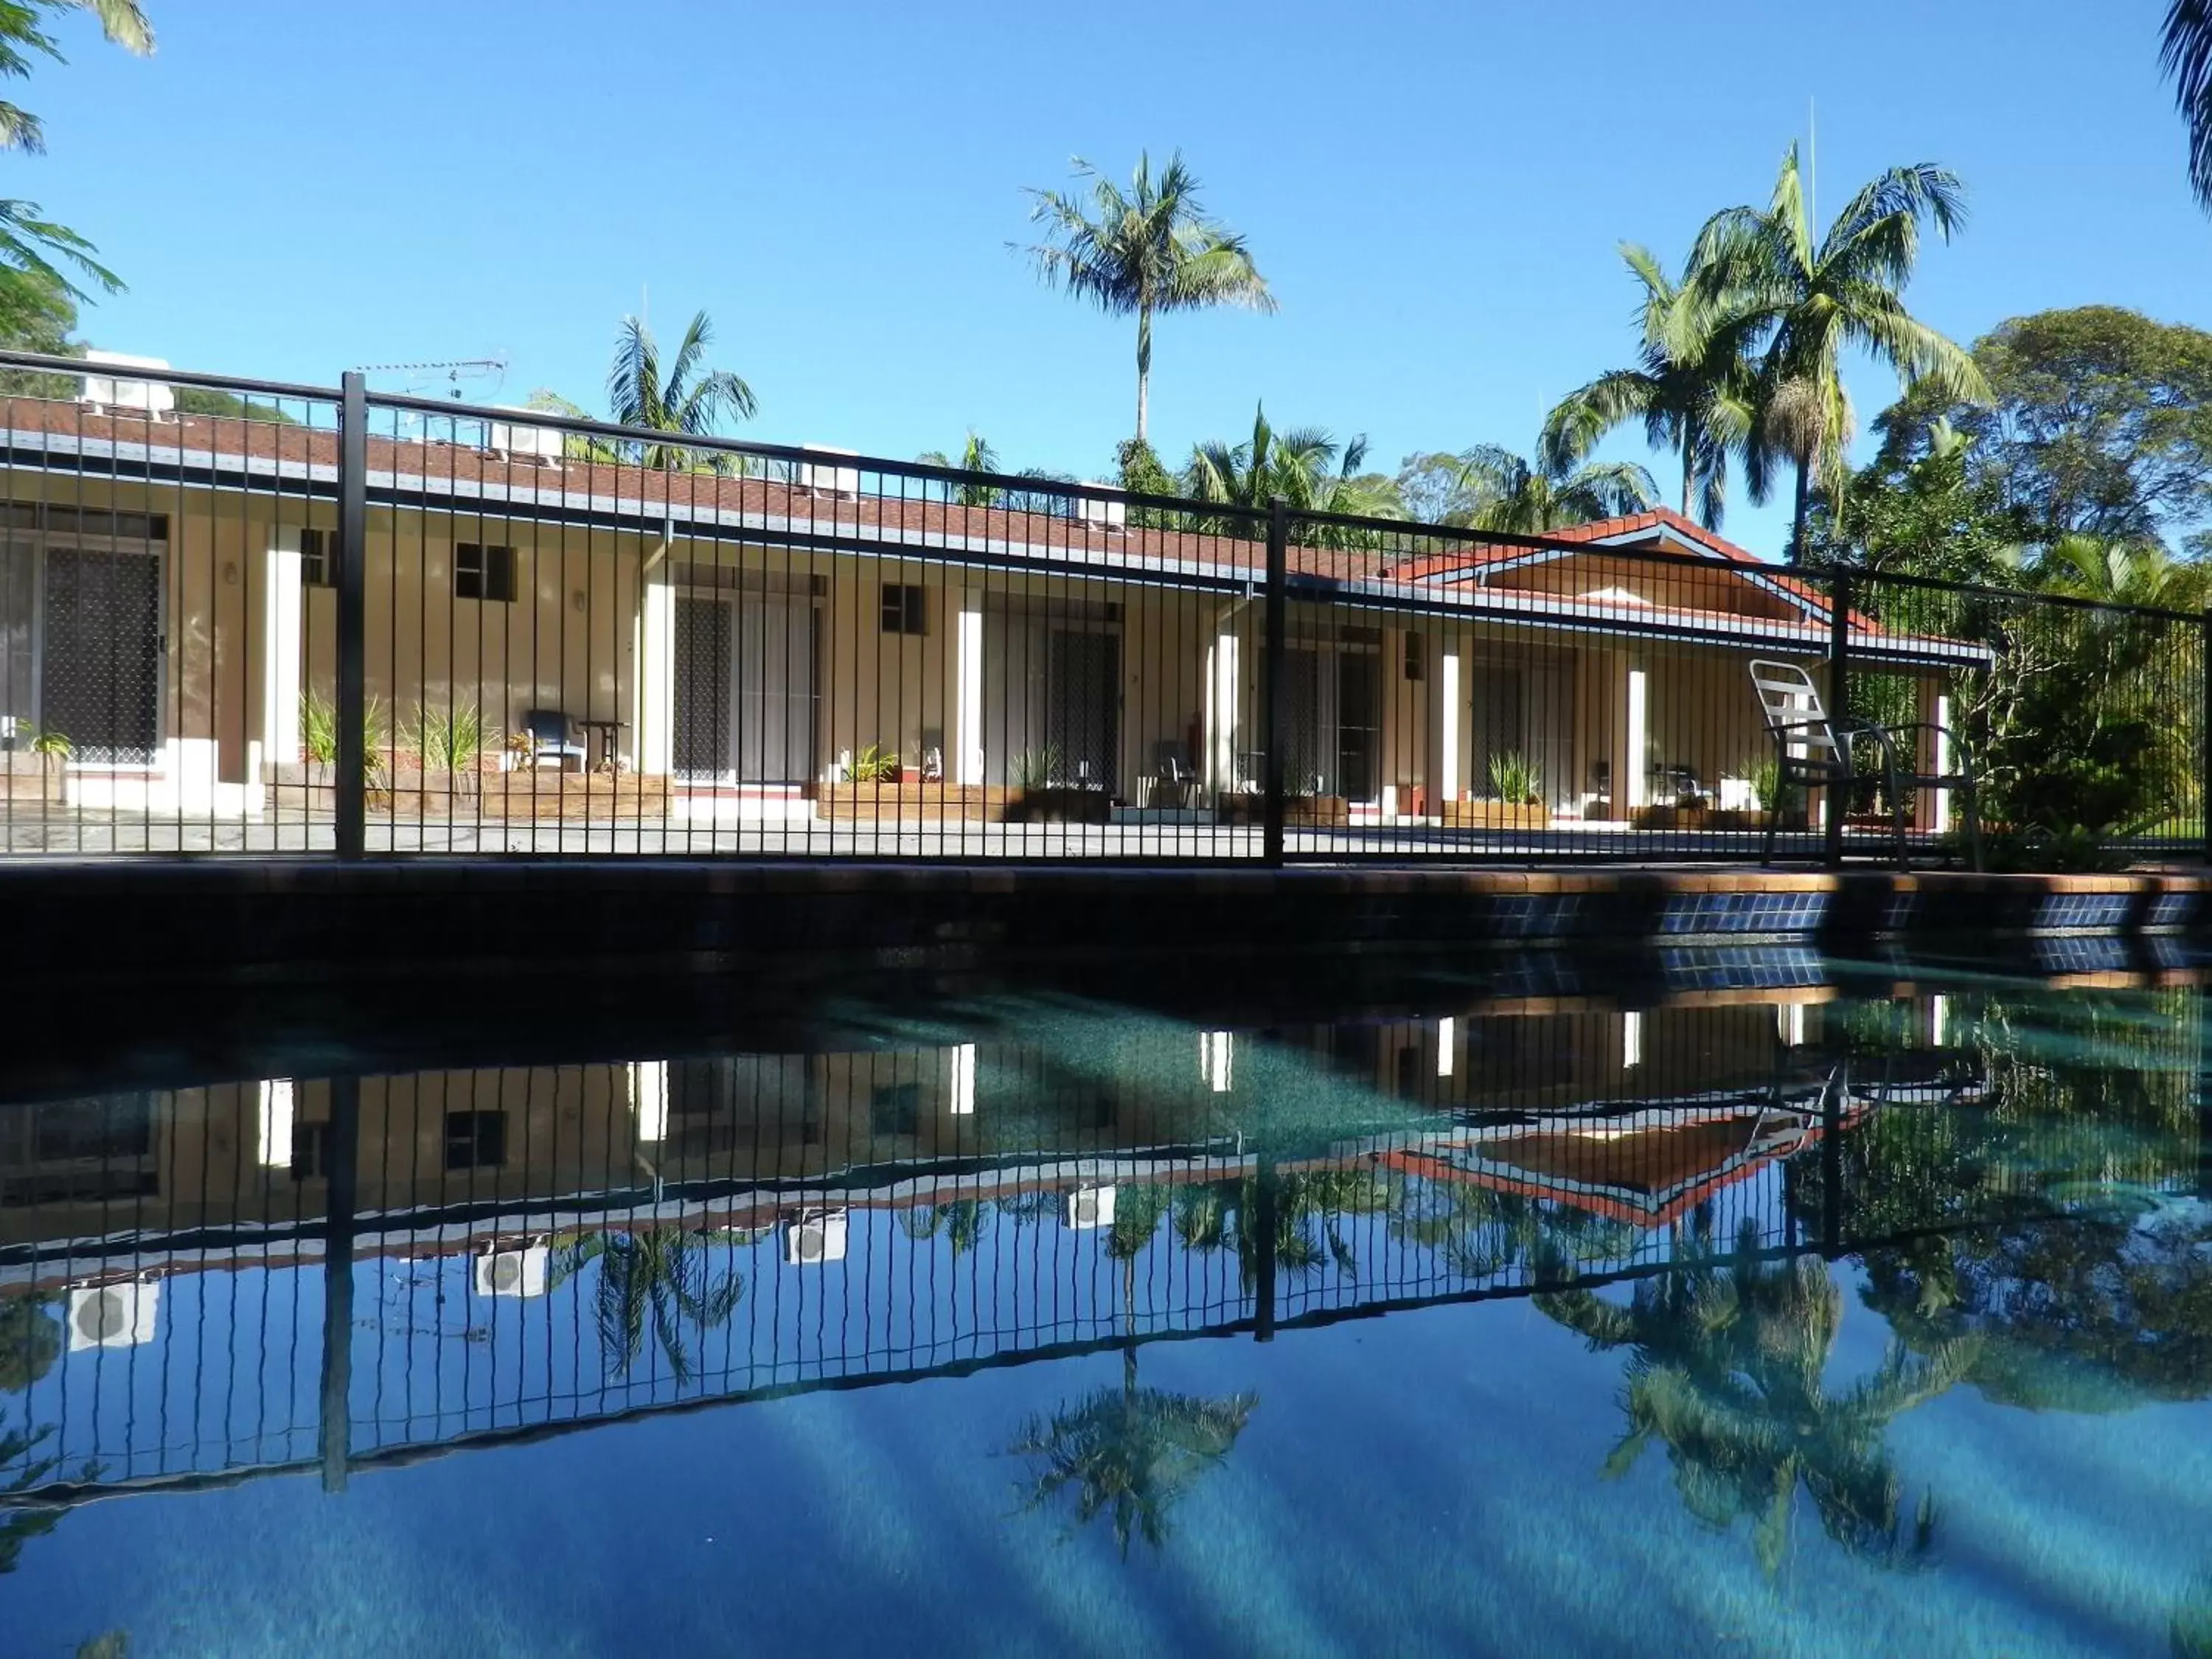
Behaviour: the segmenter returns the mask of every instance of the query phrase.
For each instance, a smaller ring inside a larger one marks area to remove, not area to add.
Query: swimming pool
[[[2063,975],[1743,948],[1590,965],[1553,954],[1268,987],[917,979],[770,1001],[723,985],[625,1047],[636,1022],[457,1020],[416,1046],[391,1006],[190,1044],[126,1045],[9,1085],[0,1131],[0,1649],[52,1653],[127,1632],[131,1654],[1007,1651],[2212,1652],[2212,1219],[2201,992],[2185,951],[2158,963],[2051,963]]]

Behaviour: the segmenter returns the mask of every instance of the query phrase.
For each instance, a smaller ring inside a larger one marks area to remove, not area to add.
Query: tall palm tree
[[[1079,156],[1072,164],[1088,191],[1030,191],[1032,222],[1045,224],[1047,240],[1029,249],[1042,279],[1094,303],[1109,314],[1137,318],[1137,440],[1146,440],[1153,319],[1167,313],[1232,306],[1273,313],[1277,305],[1242,238],[1203,215],[1198,200],[1199,183],[1176,151],[1155,179],[1145,151],[1126,191]]]
[[[990,1212],[980,1200],[966,1199],[899,1212],[900,1226],[908,1237],[920,1243],[940,1236],[945,1237],[955,1261],[977,1247],[988,1230]]]
[[[1535,464],[1501,447],[1485,444],[1459,456],[1459,483],[1474,501],[1468,515],[1471,528],[1512,533],[1537,534],[1578,524],[1646,510],[1657,500],[1657,489],[1646,468],[1634,463],[1588,462],[1577,465],[1540,458]]]
[[[2176,101],[2189,126],[2189,168],[2191,185],[2201,204],[2212,211],[2212,0],[2172,0],[2164,26],[2161,68],[2176,83]]]
[[[712,434],[726,418],[750,419],[757,411],[757,400],[749,385],[734,373],[706,369],[702,361],[713,337],[711,320],[702,309],[692,318],[665,371],[656,338],[638,316],[623,319],[607,380],[611,415],[616,423],[694,438]],[[647,469],[676,470],[685,465],[690,451],[684,445],[643,445],[637,458]]]
[[[1563,399],[1546,422],[1539,447],[1547,466],[1565,472],[1583,462],[1604,436],[1622,425],[1641,422],[1650,447],[1678,456],[1681,465],[1680,511],[1689,516],[1695,501],[1698,518],[1709,528],[1718,528],[1723,514],[1729,453],[1741,447],[1751,428],[1752,348],[1760,325],[1748,316],[1722,314],[1697,303],[1694,265],[1680,280],[1670,277],[1656,257],[1641,246],[1623,244],[1622,258],[1644,290],[1638,313],[1642,337],[1638,366],[1605,373]]]
[[[1928,163],[1889,169],[1860,190],[1816,240],[1795,144],[1787,151],[1768,207],[1735,206],[1714,215],[1701,230],[1692,255],[1692,306],[1708,328],[1764,330],[1752,400],[1762,416],[1747,434],[1742,453],[1747,483],[1753,500],[1765,499],[1774,465],[1785,460],[1796,470],[1790,556],[1802,557],[1812,490],[1820,487],[1836,501],[1849,477],[1847,454],[1855,419],[1840,377],[1843,349],[1854,345],[1893,367],[1907,389],[1923,383],[1948,402],[1980,401],[1990,396],[1984,374],[1966,350],[1908,313],[1900,295],[1916,269],[1923,229],[1932,228],[1947,241],[1965,218],[1964,187],[1950,171]]]
[[[2199,564],[2174,559],[2160,543],[2074,533],[2062,537],[2039,550],[2030,567],[2031,574],[2052,591],[2112,604],[2148,605],[2172,609],[2201,609],[2211,586]]]
[[[714,1272],[704,1261],[707,1236],[670,1228],[650,1228],[634,1233],[596,1233],[570,1249],[558,1275],[564,1279],[595,1259],[601,1264],[594,1300],[594,1316],[605,1363],[618,1380],[625,1377],[645,1352],[648,1333],[656,1340],[678,1382],[690,1381],[694,1363],[686,1341],[686,1323],[702,1332],[725,1323],[734,1311],[744,1291],[743,1279],[732,1268]]]

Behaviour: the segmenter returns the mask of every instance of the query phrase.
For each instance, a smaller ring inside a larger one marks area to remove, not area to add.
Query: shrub
[[[1493,795],[1500,800],[1516,805],[1536,805],[1539,801],[1541,785],[1540,773],[1535,763],[1517,750],[1507,750],[1492,756],[1487,765],[1487,777]]]

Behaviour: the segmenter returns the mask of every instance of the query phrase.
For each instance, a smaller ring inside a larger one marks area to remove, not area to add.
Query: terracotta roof
[[[862,490],[841,495],[768,477],[665,471],[629,463],[509,456],[459,443],[371,434],[367,450],[374,489],[416,496],[423,510],[471,518],[579,512],[651,519],[664,511],[691,520],[690,538],[708,539],[721,525],[731,540],[864,541],[922,560],[981,553],[1154,574],[1203,573],[1243,580],[1265,569],[1261,540],[1136,524],[1115,529],[1062,514],[945,501],[943,483],[882,469],[884,462],[827,452],[809,458],[817,466],[859,471]],[[15,452],[27,435],[63,441],[89,457],[154,466],[206,454],[266,476],[271,495],[293,478],[333,483],[339,460],[337,433],[329,428],[237,417],[94,411],[76,403],[9,396],[0,401],[0,430]],[[1406,559],[1404,551],[1293,544],[1287,556],[1292,573],[1324,580],[1435,595],[1439,574],[1615,540],[1644,531],[1671,531],[1730,564],[1745,566],[1795,594],[1822,621],[1826,605],[1816,591],[1666,507],[1549,532],[1536,548],[1470,538],[1462,549]],[[1759,619],[1684,606],[1650,606],[1644,615],[1708,627],[1717,618],[1742,625]],[[1531,594],[1601,624],[1605,607],[1567,596]],[[1436,527],[1407,525],[1406,541],[1435,546],[1447,538]],[[1881,623],[1854,612],[1853,627],[1881,634]],[[456,417],[471,426],[497,411],[468,410]],[[373,405],[373,421],[395,418]],[[22,465],[12,453],[0,465]]]

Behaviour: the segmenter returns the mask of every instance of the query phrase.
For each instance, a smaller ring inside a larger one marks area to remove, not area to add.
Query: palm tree
[[[32,72],[33,53],[60,63],[63,56],[52,38],[41,27],[47,15],[80,10],[93,13],[107,40],[137,56],[149,54],[155,46],[152,27],[136,0],[20,0],[0,9],[0,78],[26,78]],[[11,103],[0,100],[0,147],[40,154],[45,149],[42,124],[36,116]]]
[[[900,1224],[908,1237],[920,1243],[942,1235],[946,1238],[955,1260],[976,1248],[988,1231],[990,1213],[980,1200],[968,1199],[900,1212]]]
[[[1147,152],[1141,153],[1127,192],[1079,157],[1072,164],[1088,194],[1030,189],[1032,222],[1045,224],[1047,240],[1029,249],[1042,280],[1091,301],[1109,314],[1137,317],[1137,440],[1146,440],[1153,319],[1158,314],[1231,305],[1270,313],[1277,307],[1243,239],[1201,214],[1198,183],[1176,151],[1155,179]]]
[[[95,246],[73,230],[46,218],[36,202],[0,198],[0,283],[57,291],[81,301],[91,297],[63,273],[64,266],[105,293],[120,292],[122,282],[94,258]],[[154,44],[153,28],[136,0],[21,0],[0,8],[0,77],[27,78],[37,55],[60,62],[60,50],[42,26],[51,15],[81,9],[94,14],[108,40],[138,56],[151,52]],[[40,153],[46,148],[40,118],[12,102],[0,101],[0,149]]]
[[[2177,103],[2189,126],[2191,183],[2201,204],[2212,210],[2212,0],[2172,0],[2164,26],[2161,67],[2175,81]]]
[[[1604,374],[1563,399],[1546,422],[1539,447],[1547,466],[1564,472],[1583,462],[1601,438],[1622,425],[1641,422],[1650,447],[1679,456],[1681,466],[1680,512],[1688,517],[1696,501],[1698,518],[1708,528],[1717,528],[1723,517],[1729,453],[1741,448],[1751,428],[1753,376],[1749,349],[1759,328],[1754,319],[1719,315],[1697,303],[1694,265],[1679,280],[1670,278],[1656,256],[1641,246],[1623,244],[1622,258],[1644,289],[1638,313],[1642,339],[1638,366]]]
[[[1000,456],[988,441],[971,428],[957,459],[942,451],[927,451],[915,457],[920,464],[957,469],[969,473],[988,473],[1000,471]],[[972,482],[946,486],[950,501],[955,504],[971,507],[988,507],[997,503],[1002,492],[993,487]]]
[[[1692,255],[1691,307],[1706,330],[1765,331],[1751,401],[1761,417],[1746,434],[1742,450],[1747,483],[1753,500],[1765,500],[1774,464],[1786,459],[1796,470],[1790,556],[1802,556],[1812,490],[1818,486],[1836,500],[1848,479],[1847,455],[1854,419],[1841,380],[1841,354],[1846,344],[1857,347],[1893,367],[1907,390],[1922,384],[1948,403],[1981,401],[1990,396],[1985,379],[1968,352],[1907,313],[1900,295],[1917,266],[1922,231],[1931,227],[1947,240],[1965,218],[1964,191],[1954,173],[1928,163],[1890,169],[1858,191],[1816,241],[1795,144],[1786,154],[1768,207],[1732,207],[1713,216],[1700,232]]]
[[[732,1268],[712,1272],[702,1257],[707,1235],[656,1228],[633,1233],[598,1233],[571,1249],[558,1276],[566,1279],[595,1259],[601,1264],[593,1306],[604,1362],[620,1380],[644,1354],[648,1331],[656,1339],[678,1382],[690,1381],[694,1369],[685,1340],[685,1322],[702,1331],[722,1325],[735,1310],[744,1291],[743,1279]]]
[[[49,1372],[60,1355],[63,1345],[63,1329],[38,1295],[11,1298],[0,1308],[0,1393],[26,1389]]]
[[[632,316],[623,319],[607,380],[611,417],[619,424],[692,437],[709,435],[729,416],[750,420],[757,411],[757,399],[746,382],[732,372],[705,370],[701,361],[712,339],[712,324],[703,309],[694,315],[664,374],[657,341],[641,319]],[[684,445],[641,445],[636,459],[647,468],[674,471],[683,466],[690,452]]]
[[[1544,459],[1534,464],[1501,447],[1485,445],[1466,452],[1459,457],[1459,483],[1474,501],[1468,516],[1471,528],[1510,533],[1538,534],[1573,525],[1631,514],[1650,508],[1657,498],[1656,488],[1647,470],[1634,463],[1587,462],[1577,466]]]
[[[2209,592],[2205,570],[2197,563],[2175,560],[2160,543],[2075,533],[2063,536],[2039,550],[2029,568],[2040,583],[2052,591],[2111,604],[2194,610],[2202,608]]]
[[[1363,473],[1369,444],[1363,434],[1340,445],[1325,428],[1307,426],[1278,433],[1267,421],[1262,406],[1257,407],[1251,439],[1237,444],[1215,440],[1195,446],[1180,482],[1186,493],[1203,501],[1264,509],[1279,494],[1292,511],[1381,518],[1401,518],[1404,511],[1394,481],[1384,475]],[[1241,522],[1228,527],[1235,531],[1249,527]]]
[[[1653,1439],[1666,1444],[1681,1499],[1698,1520],[1722,1530],[1749,1516],[1757,1559],[1771,1578],[1784,1561],[1798,1487],[1804,1487],[1827,1534],[1852,1554],[1900,1568],[1924,1562],[1934,1545],[1933,1502],[1924,1497],[1909,1521],[1902,1513],[1902,1486],[1881,1444],[1889,1421],[1949,1389],[1969,1371],[1977,1347],[1971,1339],[1944,1345],[1921,1358],[1893,1341],[1876,1370],[1841,1394],[1831,1393],[1825,1377],[1842,1318],[1844,1296],[1821,1261],[1802,1257],[1787,1263],[1758,1260],[1756,1227],[1747,1222],[1732,1259],[1693,1248],[1674,1271],[1639,1284],[1628,1304],[1605,1300],[1584,1287],[1544,1292],[1532,1299],[1541,1312],[1584,1335],[1593,1350],[1632,1349],[1623,1401],[1629,1428],[1604,1464],[1608,1479],[1624,1475]],[[1543,1277],[1558,1277],[1565,1264],[1553,1263]]]

